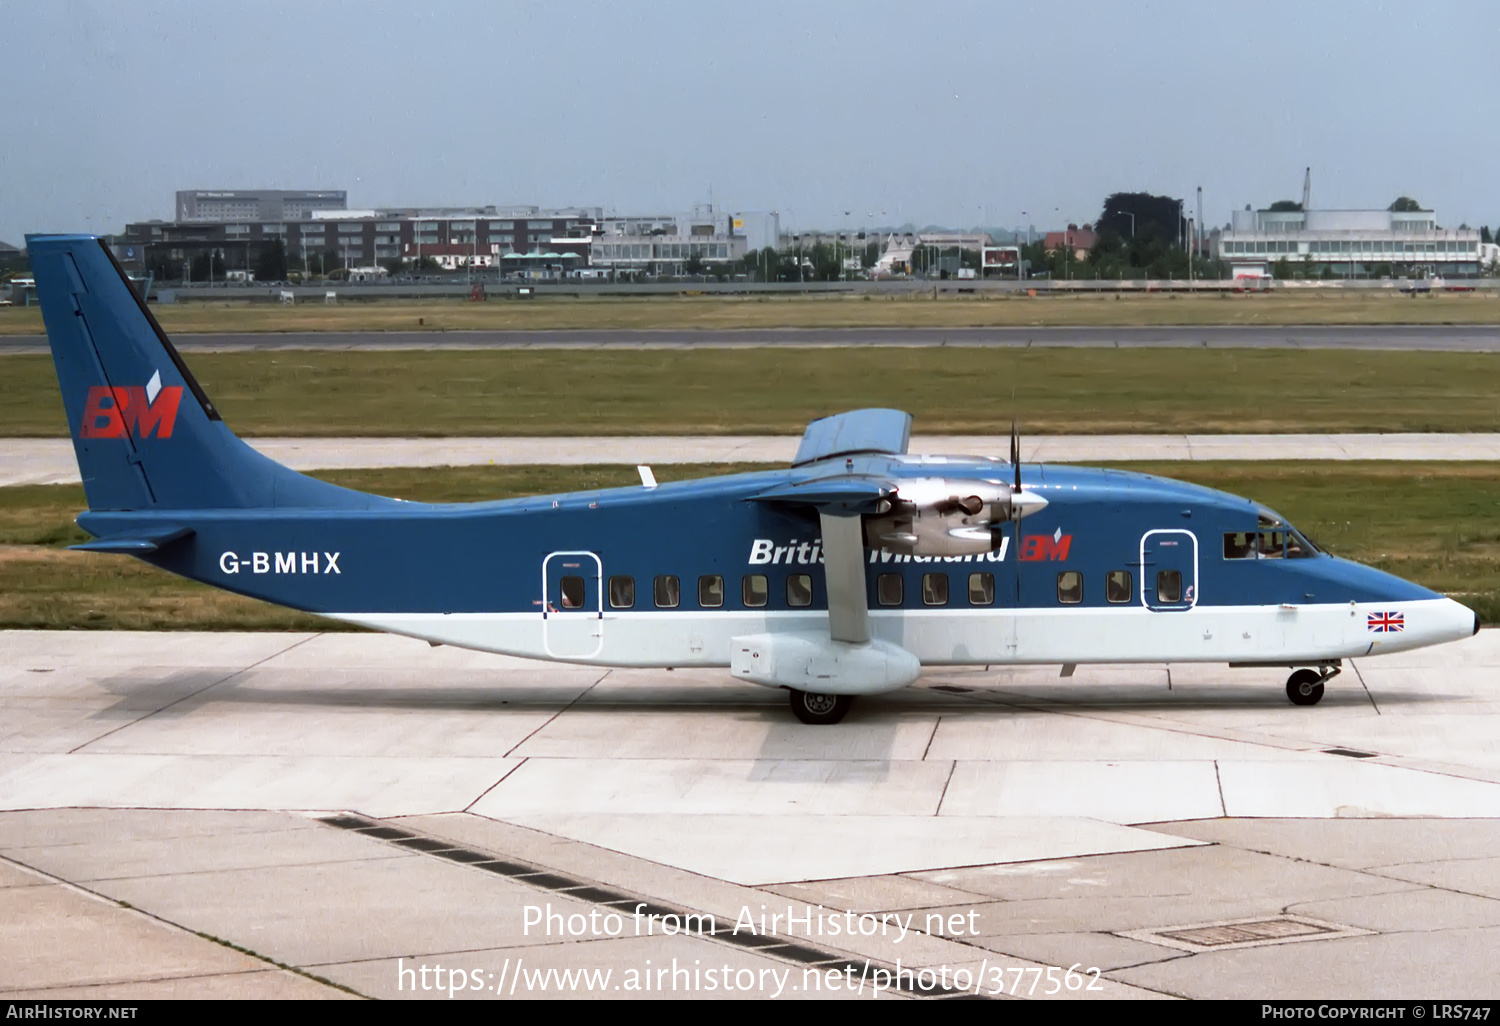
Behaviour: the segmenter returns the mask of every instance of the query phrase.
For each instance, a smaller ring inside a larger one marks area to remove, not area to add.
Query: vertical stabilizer
[[[91,510],[304,507],[360,508],[392,501],[348,490],[303,476],[259,454],[232,434],[105,244],[91,236],[27,236],[28,251],[84,486]]]

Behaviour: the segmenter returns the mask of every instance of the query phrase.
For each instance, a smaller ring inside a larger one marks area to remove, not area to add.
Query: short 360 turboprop
[[[77,520],[96,539],[79,548],[130,554],[173,573],[286,606],[435,642],[541,659],[634,667],[725,666],[740,680],[789,690],[795,713],[806,722],[836,722],[854,697],[908,686],[930,665],[999,664],[1111,662],[1214,662],[1295,668],[1286,691],[1296,704],[1315,704],[1343,658],[1409,649],[1465,637],[1478,629],[1477,615],[1454,601],[1388,574],[1321,553],[1278,515],[1245,499],[1187,484],[1111,470],[1020,465],[1013,435],[1011,459],[908,455],[910,416],[895,410],[859,410],[810,424],[791,468],[656,486],[647,473],[639,487],[470,504],[410,503],[353,491],[305,477],[260,455],[233,435],[101,241],[87,236],[37,236],[27,243],[90,509]]]

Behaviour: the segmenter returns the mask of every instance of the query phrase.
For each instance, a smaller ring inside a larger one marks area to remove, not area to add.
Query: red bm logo
[[[154,435],[159,438],[168,438],[172,434],[183,388],[179,386],[160,387],[152,402],[145,387],[133,386],[122,387],[94,386],[89,389],[80,430],[81,438],[117,438],[131,435],[142,438]]]
[[[1050,536],[1046,535],[1023,536],[1019,557],[1019,561],[1067,561],[1072,540],[1072,535]]]

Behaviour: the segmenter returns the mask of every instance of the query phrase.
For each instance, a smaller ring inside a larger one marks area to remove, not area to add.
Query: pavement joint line
[[[1382,715],[1378,705],[1365,680],[1355,660],[1350,658],[1349,665],[1354,672],[1377,715]]]
[[[556,721],[559,717],[581,701],[584,697],[612,674],[614,669],[606,669],[604,673],[577,694],[574,698],[558,709],[542,723],[520,740],[502,755],[511,758],[513,753],[533,737]]]
[[[83,749],[131,726],[136,725],[160,713],[230,680],[321,636],[322,632],[308,635],[292,643],[285,648],[264,657],[249,665],[233,671],[227,675],[141,716],[120,725],[69,750],[66,754],[70,755],[83,754],[106,754],[104,753],[81,753]]]
[[[943,715],[939,714],[935,719],[932,731],[929,737],[920,761],[926,761],[930,752],[931,747],[942,722]]]
[[[529,757],[521,757],[516,764],[509,769],[497,780],[477,796],[461,811],[467,813],[471,811],[475,805],[529,761]]]
[[[941,815],[943,804],[949,787],[956,771],[958,759],[950,760],[950,769],[945,781],[933,814],[933,816],[937,816]]]
[[[92,899],[126,913],[155,923],[174,931],[194,936],[255,959],[270,966],[361,998],[369,996],[347,986],[306,971],[296,966],[281,962],[255,951],[211,934],[196,930],[130,903],[113,898],[75,882],[0,853],[0,861],[81,896]],[[238,975],[260,970],[243,970],[213,975]]]
[[[1215,759],[1213,763],[1215,775],[1216,785],[1221,807],[1221,813],[1224,818],[1228,818],[1227,805],[1224,794],[1221,774],[1219,760]]]
[[[565,896],[583,898],[574,892],[587,890],[592,894],[613,896],[608,900],[592,902],[601,907],[616,907],[622,910],[660,916],[673,915],[684,921],[690,916],[701,917],[712,913],[695,912],[688,908],[631,895],[626,891],[583,880],[509,856],[495,856],[494,864],[525,871],[520,873],[490,870],[512,880]],[[733,933],[730,928],[717,926],[711,933],[695,935],[701,938],[756,952],[800,965],[811,966],[827,963],[845,963],[884,969],[894,974],[894,967],[876,959],[860,959],[855,954],[802,941]],[[372,828],[380,825],[355,814],[340,813],[315,820],[334,828],[374,836]],[[914,976],[912,982],[904,986],[899,979],[891,989],[915,996],[934,999],[961,995],[950,988],[919,989]],[[420,854],[478,868],[486,868],[484,864],[457,860],[449,857],[449,851],[470,851],[454,844],[438,849],[410,849]],[[438,838],[403,829],[410,836],[404,840],[423,840],[432,844],[447,843]],[[393,839],[387,843],[399,844],[402,839]],[[362,821],[368,824],[364,827],[355,826]]]

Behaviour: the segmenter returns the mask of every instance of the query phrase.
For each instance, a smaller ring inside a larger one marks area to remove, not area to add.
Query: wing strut
[[[830,635],[833,640],[863,645],[870,640],[864,556],[863,526],[861,516],[839,516],[820,511],[822,543],[828,598]]]

